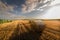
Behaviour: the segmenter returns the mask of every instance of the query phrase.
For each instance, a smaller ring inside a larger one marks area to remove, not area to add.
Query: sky
[[[45,14],[41,16],[40,15],[41,19],[60,19],[60,0],[55,0],[55,1],[51,3],[51,6],[53,6],[49,9],[48,10],[46,13],[47,14]],[[39,18],[38,16],[37,18]]]
[[[50,0],[52,1],[48,0],[49,1],[45,0],[41,0],[43,1],[37,0],[0,0],[0,19],[60,19],[60,10],[59,12],[60,8],[60,0]]]

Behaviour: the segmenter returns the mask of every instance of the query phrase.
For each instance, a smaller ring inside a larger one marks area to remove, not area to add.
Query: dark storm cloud
[[[10,19],[19,18],[18,14],[17,16],[15,12],[16,11],[18,8],[16,8],[16,7],[17,7],[15,3],[14,5],[6,3],[6,1],[7,0],[3,1],[0,0],[0,18],[5,19]],[[16,9],[15,11],[15,9],[15,7]],[[21,17],[22,19],[22,16]]]
[[[19,5],[24,4],[25,0],[1,0],[1,1],[10,5],[14,5],[21,6]]]
[[[25,3],[25,0],[1,0],[1,2],[2,2],[8,6],[9,5],[11,5],[15,6],[14,9],[15,11],[19,10],[17,11],[21,11],[22,6],[21,5]]]
[[[16,19],[16,18],[24,18],[25,17],[25,18],[36,18],[37,15],[40,15],[43,11],[41,12],[40,9],[39,9],[40,7],[42,8],[42,6],[45,7],[43,5],[45,5],[45,4],[49,4],[50,3],[50,1],[45,1],[45,0],[0,0],[0,19],[2,16],[3,18],[15,18]],[[46,2],[46,3],[45,2]],[[38,9],[38,10],[37,10]],[[39,10],[39,11],[38,10]],[[24,14],[25,13],[25,14]]]
[[[51,2],[51,0],[27,0],[24,2],[26,3],[22,5],[22,11],[25,13],[30,12],[34,10],[38,9],[46,4],[47,5],[49,5]]]

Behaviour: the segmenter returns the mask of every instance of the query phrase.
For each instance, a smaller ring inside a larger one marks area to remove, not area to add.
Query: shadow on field
[[[20,24],[17,25],[17,27],[12,35],[9,40],[39,40],[42,33],[45,28],[45,25],[43,24],[38,24],[38,25],[34,22],[30,22],[31,26],[30,24],[31,28],[31,30],[30,30],[27,28],[25,29],[29,30],[29,32],[20,33],[20,35],[17,34],[21,31],[19,27]],[[23,27],[26,27],[25,24],[21,24],[25,26]]]

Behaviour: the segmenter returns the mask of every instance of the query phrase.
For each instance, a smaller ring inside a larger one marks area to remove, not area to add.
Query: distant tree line
[[[0,24],[10,22],[12,22],[12,20],[0,19]]]

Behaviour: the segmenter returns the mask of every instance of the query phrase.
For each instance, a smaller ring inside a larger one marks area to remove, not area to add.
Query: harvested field
[[[17,20],[7,23],[0,24],[0,40],[60,40],[60,21],[56,20],[40,20],[42,21],[34,20]]]

